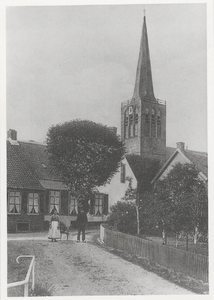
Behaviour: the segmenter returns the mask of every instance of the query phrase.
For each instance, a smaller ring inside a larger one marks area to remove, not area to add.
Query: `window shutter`
[[[49,190],[46,190],[45,199],[45,204],[44,208],[45,212],[44,210],[45,214],[49,214],[50,201],[49,200]]]
[[[125,173],[125,164],[121,163],[121,172],[120,176],[121,174],[120,179],[121,183],[125,183],[126,174]]]
[[[90,214],[94,214],[95,212],[95,199],[93,196],[90,201],[90,211],[89,209]]]
[[[68,191],[66,190],[62,190],[61,193],[61,207],[60,212],[61,210],[61,215],[68,215]]]
[[[104,215],[108,215],[108,194],[104,194],[103,205],[103,213]]]

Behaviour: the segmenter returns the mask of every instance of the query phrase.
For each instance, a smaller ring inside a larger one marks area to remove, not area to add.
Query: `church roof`
[[[146,22],[146,18],[144,15],[144,17],[141,40],[140,45],[140,49],[136,75],[135,85],[133,98],[141,97],[140,98],[141,100],[145,99],[146,100],[156,100],[154,95],[153,86],[152,75],[150,57],[149,51],[149,47]]]

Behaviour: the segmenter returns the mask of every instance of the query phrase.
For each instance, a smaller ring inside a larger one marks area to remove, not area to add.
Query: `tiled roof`
[[[19,142],[21,149],[24,154],[29,167],[34,173],[36,177],[40,179],[53,180],[58,180],[57,176],[52,172],[48,161],[48,156],[46,150],[46,145],[44,144],[35,143],[27,142]]]
[[[20,146],[18,145],[11,145],[10,142],[7,142],[7,186],[11,188],[31,189],[42,190],[43,190],[43,188],[39,181],[33,173],[29,168],[25,158],[25,156]]]
[[[190,161],[195,165],[199,172],[202,172],[207,178],[208,176],[208,156],[206,152],[203,152],[188,150],[183,151],[183,152]],[[166,147],[166,161],[175,153],[176,149],[177,148],[170,147]],[[136,177],[137,173],[135,169],[135,166],[129,158],[129,155],[126,156],[126,157],[129,164],[132,170]],[[162,165],[161,168],[164,168],[164,165]]]
[[[46,150],[46,145],[37,143],[27,142],[18,142],[18,145],[13,145],[7,140],[7,183],[8,187],[14,188],[37,189],[44,189],[42,182],[59,181],[57,177],[51,170],[48,160],[48,156]],[[188,150],[186,150],[183,152],[189,160],[196,166],[199,171],[204,173],[204,175],[208,176],[208,158],[207,153]],[[176,148],[166,147],[166,162],[175,152]],[[134,169],[134,165],[129,161],[128,161],[133,172],[136,177],[136,173]]]
[[[195,165],[199,172],[201,172],[208,177],[208,157],[207,153],[203,152],[199,152],[187,150],[185,150],[184,153],[191,162]]]
[[[199,172],[201,172],[208,177],[208,155],[206,152],[202,152],[190,150],[188,150],[183,151],[183,152],[188,159],[195,165]],[[171,157],[174,152],[175,152],[176,148],[168,147],[166,147],[166,161]]]
[[[166,161],[171,157],[174,152],[175,152],[176,148],[170,147],[166,147]]]

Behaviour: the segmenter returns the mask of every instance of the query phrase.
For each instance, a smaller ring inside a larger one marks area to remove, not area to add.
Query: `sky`
[[[7,129],[17,129],[18,140],[33,140],[44,143],[49,126],[75,119],[86,119],[109,126],[116,126],[120,135],[121,102],[132,98],[133,94],[144,13],[145,8],[151,61],[154,91],[156,98],[166,101],[167,116],[166,139],[167,146],[176,147],[176,142],[184,142],[188,149],[200,151],[207,151],[207,42],[206,19],[206,4],[190,4],[104,5],[74,6],[37,6],[7,7],[6,14],[6,79]]]

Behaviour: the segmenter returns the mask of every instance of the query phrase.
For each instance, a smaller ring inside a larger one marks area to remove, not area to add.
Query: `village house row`
[[[7,149],[7,218],[8,232],[31,231],[40,231],[48,228],[51,213],[55,208],[60,215],[60,220],[69,226],[76,220],[77,212],[77,201],[70,193],[67,188],[50,170],[46,149],[46,145],[32,141],[27,142],[18,140],[16,130],[12,129],[8,130]],[[161,161],[161,168],[153,179],[152,183],[165,177],[176,163],[193,163],[198,170],[200,178],[206,182],[208,178],[207,153],[187,150],[183,142],[178,142],[175,148],[170,147],[166,147],[166,102],[155,98],[153,87],[151,65],[149,51],[146,21],[145,15],[144,17],[138,62],[133,96],[130,100],[124,101],[121,105],[121,137],[125,140],[126,154],[134,154],[138,155],[144,159],[155,159]],[[89,223],[100,223],[106,221],[110,206],[114,204],[124,196],[128,186],[128,182],[125,177],[132,177],[133,181],[133,188],[137,187],[137,181],[134,168],[129,160],[127,155],[121,163],[120,169],[110,182],[104,186],[98,187],[98,191],[90,201],[90,209],[88,215]]]

